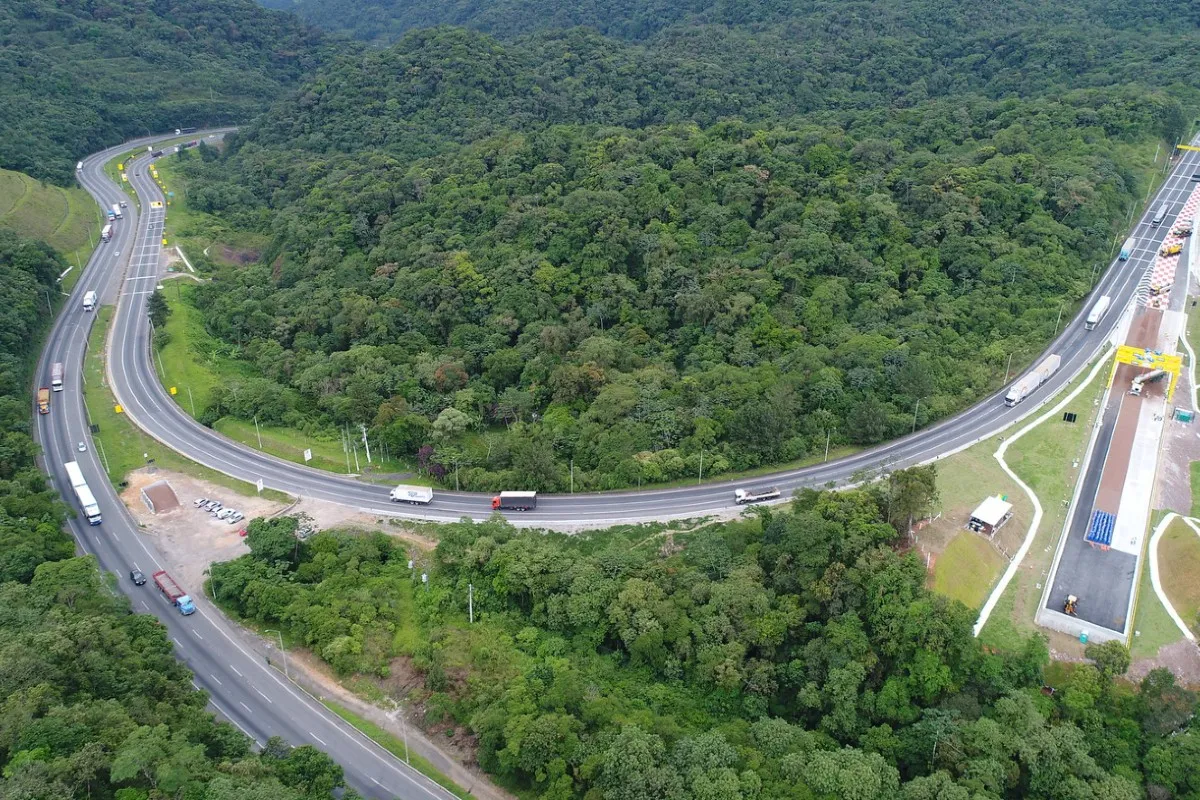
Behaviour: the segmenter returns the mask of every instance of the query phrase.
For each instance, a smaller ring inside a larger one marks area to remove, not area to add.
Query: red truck
[[[159,570],[152,575],[155,584],[164,595],[171,601],[173,605],[179,608],[181,614],[186,616],[195,612],[196,608],[190,596],[182,590],[171,576],[167,572]]]

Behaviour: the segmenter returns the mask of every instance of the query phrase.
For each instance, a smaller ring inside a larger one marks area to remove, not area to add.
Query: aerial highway
[[[760,485],[778,485],[785,497],[799,488],[846,482],[857,474],[900,468],[937,459],[998,432],[1037,409],[1089,362],[1117,326],[1191,186],[1191,177],[1200,167],[1200,152],[1183,151],[1167,180],[1131,233],[1137,243],[1128,261],[1114,260],[1100,275],[1091,297],[1112,296],[1114,308],[1093,331],[1084,330],[1084,314],[1068,320],[1046,353],[1060,353],[1063,365],[1051,379],[1015,408],[1003,405],[1002,390],[955,416],[907,436],[842,459],[753,479],[735,479],[683,488],[543,496],[534,510],[509,514],[512,519],[534,524],[603,525],[622,522],[695,516],[733,507],[733,488]],[[145,235],[138,245],[136,273],[128,279],[142,285],[123,292],[111,344],[110,365],[113,389],[132,421],[159,441],[195,461],[242,480],[293,494],[335,502],[376,514],[437,520],[482,519],[491,514],[490,495],[439,491],[433,504],[418,509],[389,502],[388,488],[299,465],[263,453],[226,438],[194,421],[171,397],[156,376],[149,341],[145,290],[157,272],[159,236]],[[149,159],[146,155],[134,162],[142,167],[131,181],[145,209],[163,194],[144,169]],[[99,160],[85,161],[85,186],[104,203],[101,187],[112,182],[101,172]],[[150,209],[140,226],[161,231],[162,210]],[[1171,214],[1160,226],[1150,224],[1155,211],[1163,202],[1171,205]]]
[[[198,613],[183,618],[154,590],[132,585],[127,572],[136,567],[148,573],[159,568],[159,562],[110,484],[91,444],[81,386],[82,360],[95,315],[81,311],[82,293],[96,289],[103,304],[117,304],[107,359],[112,388],[131,420],[160,441],[198,462],[246,481],[379,513],[439,519],[482,518],[491,513],[488,495],[440,491],[433,506],[415,510],[390,504],[386,488],[279,460],[227,439],[187,417],[158,381],[151,357],[146,302],[160,275],[161,235],[166,209],[153,207],[164,198],[146,171],[149,155],[134,160],[130,180],[141,201],[141,212],[131,202],[124,220],[115,224],[113,239],[96,250],[52,331],[38,365],[35,386],[49,385],[51,363],[66,364],[65,390],[54,394],[51,414],[37,416],[35,433],[44,450],[44,466],[64,498],[72,496],[63,464],[78,461],[102,511],[103,523],[94,527],[76,518],[70,528],[82,549],[95,555],[104,569],[114,572],[135,610],[155,614],[166,626],[180,656],[194,672],[197,686],[208,691],[214,708],[259,743],[280,734],[293,744],[314,743],[343,765],[350,785],[372,797],[445,798],[450,795],[349,728],[252,652],[238,630],[201,600]],[[1123,316],[1110,312],[1093,332],[1084,330],[1082,317],[1070,320],[1046,352],[1061,354],[1063,367],[1025,402],[1008,408],[997,393],[956,416],[904,438],[842,459],[749,481],[735,480],[677,489],[548,496],[535,509],[515,517],[542,524],[566,523],[602,525],[620,521],[689,516],[713,512],[733,505],[732,489],[749,485],[777,484],[786,494],[798,488],[846,481],[862,471],[901,467],[932,460],[994,434],[1032,412],[1089,362]],[[1150,225],[1152,210],[1132,230],[1137,246],[1128,262],[1113,261],[1100,276],[1092,296],[1111,295],[1118,310],[1128,306],[1200,167],[1200,152],[1184,152],[1149,208],[1171,203],[1171,215],[1159,226]],[[104,208],[126,197],[103,171],[103,164],[133,147],[170,138],[163,136],[130,142],[84,159],[79,180]],[[183,587],[198,595],[200,587]]]
[[[70,529],[82,550],[96,556],[102,568],[116,574],[120,590],[130,598],[134,611],[154,614],[165,626],[179,656],[193,672],[196,686],[209,692],[211,706],[261,746],[270,736],[281,735],[293,745],[312,744],[328,753],[343,766],[348,783],[368,797],[420,800],[448,800],[453,796],[357,732],[285,678],[253,650],[242,634],[201,599],[197,613],[182,617],[150,583],[135,587],[129,576],[130,569],[139,569],[148,575],[164,567],[109,482],[92,443],[83,399],[82,362],[95,314],[83,311],[80,298],[87,289],[97,289],[104,303],[117,299],[124,305],[138,301],[144,317],[145,292],[153,288],[154,279],[146,280],[158,262],[148,260],[146,238],[161,230],[161,215],[140,214],[132,201],[123,218],[114,225],[113,239],[95,249],[73,294],[55,323],[36,369],[37,386],[48,386],[52,363],[65,364],[64,390],[53,394],[50,414],[36,414],[35,435],[43,450],[43,466],[66,503],[74,505],[64,463],[77,461],[101,509],[102,524],[93,526],[80,516],[70,521]],[[88,157],[79,176],[81,182],[105,208],[126,197],[102,172],[103,163],[143,142],[135,141]],[[202,594],[200,586],[182,587],[194,596]]]

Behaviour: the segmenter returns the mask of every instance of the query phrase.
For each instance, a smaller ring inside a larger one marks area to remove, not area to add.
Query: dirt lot
[[[1159,648],[1156,658],[1138,660],[1132,664],[1128,674],[1129,680],[1140,681],[1153,668],[1164,667],[1170,670],[1181,684],[1194,688],[1200,687],[1200,650],[1195,643],[1183,640]]]

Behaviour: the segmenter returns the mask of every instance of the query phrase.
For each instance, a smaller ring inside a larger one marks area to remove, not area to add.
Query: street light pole
[[[290,681],[290,675],[288,667],[286,652],[283,643],[281,632],[278,630],[269,629],[264,631],[264,633],[276,633],[279,639],[280,651],[282,655],[285,671],[285,675]]]
[[[918,398],[915,405],[912,432],[915,433],[915,429],[917,424],[918,417],[919,405],[921,400],[922,399]]]

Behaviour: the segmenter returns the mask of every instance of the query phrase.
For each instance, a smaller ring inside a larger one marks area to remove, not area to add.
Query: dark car
[[[1193,174],[1190,179],[1192,181],[1200,181],[1200,172]]]
[[[137,569],[130,570],[130,578],[135,585],[140,586],[144,585],[147,581],[146,577],[143,572]]]

